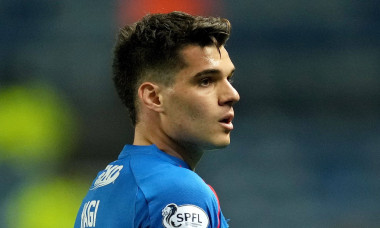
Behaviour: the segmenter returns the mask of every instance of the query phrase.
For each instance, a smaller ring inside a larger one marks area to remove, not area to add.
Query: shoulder
[[[138,185],[148,197],[151,194],[167,194],[171,192],[176,192],[177,194],[184,193],[198,192],[200,194],[209,193],[209,188],[202,179],[193,171],[169,162],[150,156],[145,156],[142,155],[138,156],[131,157],[130,166],[132,171]]]
[[[141,155],[130,157],[129,160],[130,170],[134,177],[137,185],[143,197],[146,202],[149,213],[150,222],[156,226],[173,227],[169,224],[183,225],[183,227],[189,227],[184,224],[192,224],[197,227],[209,227],[205,224],[217,224],[219,216],[219,210],[217,198],[212,190],[203,180],[200,176],[191,170],[165,160],[155,157]]]
[[[207,227],[212,224],[217,224],[219,216],[219,209],[217,200],[213,192],[207,184],[195,173],[190,170],[179,168],[170,169],[177,174],[168,174],[165,172],[158,172],[157,174],[161,178],[157,178],[152,188],[146,187],[141,187],[147,199],[150,217],[152,220],[152,224],[162,224],[166,227],[176,227],[180,226],[185,227],[198,227],[200,228]]]
[[[157,173],[160,178],[159,183],[160,181],[160,186],[158,194],[173,194],[173,197],[180,197],[187,198],[187,197],[191,199],[195,197],[199,199],[208,198],[212,196],[212,192],[209,187],[199,175],[192,171],[185,168],[177,167],[173,167],[175,168],[167,169]]]

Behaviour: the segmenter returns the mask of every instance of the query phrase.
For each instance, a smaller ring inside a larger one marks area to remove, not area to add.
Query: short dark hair
[[[172,12],[167,14],[151,14],[147,15],[137,22],[131,25],[126,26],[120,29],[117,41],[114,49],[113,70],[113,79],[117,92],[123,103],[127,106],[133,125],[137,123],[136,110],[136,100],[137,90],[141,83],[147,80],[163,83],[166,85],[173,81],[173,75],[186,65],[179,53],[182,48],[189,44],[194,44],[202,46],[215,45],[219,48],[224,45],[229,37],[231,28],[230,22],[226,19],[217,17],[210,17],[194,16],[181,12]]]

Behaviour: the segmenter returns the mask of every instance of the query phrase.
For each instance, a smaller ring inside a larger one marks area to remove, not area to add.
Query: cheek
[[[206,99],[202,98],[204,99],[186,99],[186,100],[183,104],[183,111],[184,111],[183,115],[188,117],[189,118],[193,121],[199,121],[206,120],[210,114],[210,111],[211,105],[206,102],[205,103]]]
[[[191,127],[195,127],[198,123],[203,124],[199,121],[204,121],[207,117],[208,112],[206,108],[210,107],[203,102],[196,99],[192,99],[192,96],[186,97],[178,97],[174,98],[170,104],[171,116],[173,117],[173,121],[177,122],[178,125]]]
[[[186,111],[189,118],[193,121],[195,121],[203,119],[204,117],[205,112],[204,107],[203,107],[198,104],[190,104],[186,109],[188,110]],[[185,113],[184,115],[186,115]]]

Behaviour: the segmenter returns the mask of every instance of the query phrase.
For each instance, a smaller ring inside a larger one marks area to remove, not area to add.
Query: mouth
[[[234,115],[233,114],[229,114],[223,117],[223,118],[219,120],[219,124],[220,122],[222,126],[228,130],[233,130],[233,126],[232,121],[234,117]]]

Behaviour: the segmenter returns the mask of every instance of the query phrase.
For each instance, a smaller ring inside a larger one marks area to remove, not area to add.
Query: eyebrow
[[[194,78],[198,78],[206,75],[213,74],[221,74],[221,71],[217,69],[208,69],[201,71],[194,75]],[[228,76],[232,76],[234,74],[235,70],[235,67],[234,70],[233,68]]]

